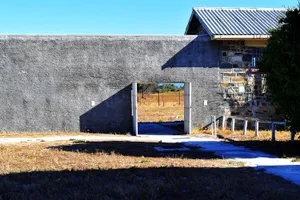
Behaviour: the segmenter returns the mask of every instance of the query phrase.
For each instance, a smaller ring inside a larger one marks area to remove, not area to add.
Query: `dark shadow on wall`
[[[121,134],[130,132],[132,130],[131,99],[131,85],[129,85],[124,88],[111,96],[110,97],[80,116],[80,132],[99,133],[121,133]]]
[[[218,67],[219,55],[219,45],[216,41],[212,41],[206,36],[197,36],[193,41],[188,44],[178,52],[172,57],[162,66],[162,70],[166,69],[167,68],[190,67],[211,68]]]

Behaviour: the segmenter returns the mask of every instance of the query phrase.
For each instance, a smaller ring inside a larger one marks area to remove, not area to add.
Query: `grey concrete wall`
[[[104,132],[127,132],[132,129],[131,106],[131,82],[192,82],[192,120],[193,126],[206,125],[210,120],[210,115],[218,113],[222,95],[220,95],[220,85],[218,64],[219,60],[219,50],[218,45],[208,40],[208,38],[198,36],[17,36],[9,35],[0,37],[0,131],[81,131]],[[208,100],[208,106],[203,106],[203,100]],[[92,107],[92,101],[96,103]]]

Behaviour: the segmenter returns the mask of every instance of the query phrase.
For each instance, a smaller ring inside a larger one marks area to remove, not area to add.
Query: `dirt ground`
[[[173,151],[168,153],[155,151],[153,147],[172,148],[182,148],[182,144],[172,144],[157,142],[128,142],[124,141],[86,142],[73,140],[75,141],[55,142],[23,143],[7,145],[0,145],[0,199],[201,199],[300,199],[300,187],[273,175],[266,174],[262,171],[255,171],[251,168],[246,167],[241,163],[216,157],[214,154],[196,148],[186,152]]]

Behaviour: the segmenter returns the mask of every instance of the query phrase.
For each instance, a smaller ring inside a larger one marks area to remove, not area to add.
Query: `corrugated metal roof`
[[[269,31],[270,29],[278,27],[278,20],[285,16],[286,9],[250,8],[193,8],[193,15],[195,15],[202,25],[206,30],[211,37],[224,35],[241,36],[246,36],[244,35],[252,36],[256,35],[257,37],[262,36],[269,36]]]

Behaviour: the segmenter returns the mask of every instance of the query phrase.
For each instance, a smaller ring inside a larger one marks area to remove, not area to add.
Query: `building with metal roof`
[[[259,67],[256,63],[262,59],[263,51],[267,44],[267,40],[270,36],[270,30],[278,27],[280,19],[284,17],[287,9],[279,8],[193,8],[192,13],[185,31],[185,35],[198,35],[202,37],[206,36],[212,40],[211,44],[218,46],[219,54],[219,66],[221,77],[220,79],[224,100],[230,104],[224,111],[225,115],[228,109],[228,115],[237,115],[243,117],[251,117],[263,119],[269,119],[270,116],[274,117],[273,108],[270,103],[266,100],[266,88],[264,75],[259,73]]]
[[[213,40],[252,39],[265,39],[269,38],[269,31],[279,26],[279,19],[285,16],[287,9],[277,8],[193,8],[191,16],[185,32],[186,35],[193,35],[208,34],[211,38]]]
[[[0,70],[2,74],[0,81],[0,114],[0,132],[23,132],[75,131],[105,133],[128,133],[139,134],[139,119],[137,101],[137,83],[184,83],[184,116],[183,129],[185,133],[191,133],[192,128],[207,127],[212,123],[211,116],[227,116],[265,121],[277,120],[272,105],[268,102],[265,76],[259,73],[259,63],[269,34],[268,30],[278,26],[278,20],[284,16],[286,9],[268,9],[194,8],[186,30],[186,35],[180,36],[116,36],[84,35],[0,35]]]

